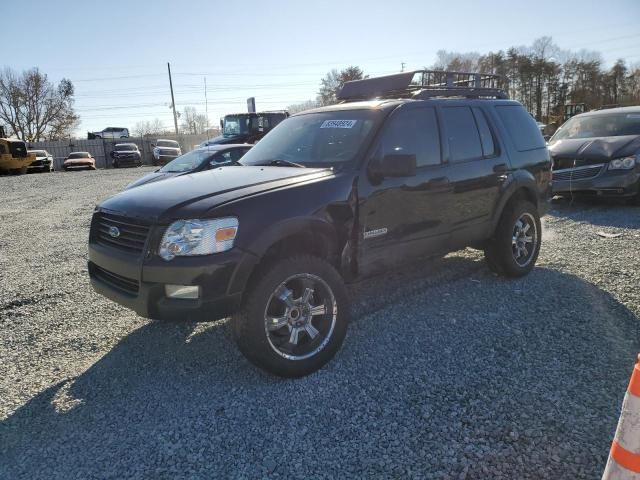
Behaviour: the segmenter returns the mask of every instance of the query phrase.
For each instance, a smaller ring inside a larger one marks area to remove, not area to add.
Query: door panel
[[[505,152],[500,146],[481,109],[477,107],[457,106],[441,108],[443,130],[448,144],[449,176],[451,191],[450,223],[452,247],[466,245],[486,237],[494,209],[499,197],[501,187],[509,170],[509,162]]]
[[[387,154],[415,154],[417,159],[417,173],[413,177],[387,178],[375,183],[366,173],[361,176],[358,188],[360,202],[359,207],[361,227],[360,236],[360,270],[363,275],[372,274],[404,264],[417,257],[440,252],[446,245],[448,233],[447,221],[451,188],[448,177],[448,166],[441,163],[440,139],[435,110],[430,107],[409,107],[405,105],[394,112],[387,121],[379,144],[375,147],[371,161],[375,161]]]

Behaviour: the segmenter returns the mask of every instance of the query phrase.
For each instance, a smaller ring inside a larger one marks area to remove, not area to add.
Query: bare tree
[[[290,105],[285,109],[291,114],[293,114],[318,107],[319,105],[318,100],[307,100],[307,101],[295,104]]]
[[[0,74],[0,120],[7,124],[16,136],[27,141],[68,137],[77,126],[79,118],[75,113],[73,108],[74,98],[74,87],[70,80],[63,79],[56,85],[49,81],[47,75],[42,73],[36,67],[19,74],[6,67]]]
[[[155,118],[150,121],[143,121],[137,122],[133,129],[134,136],[142,137],[148,135],[160,135],[165,133],[167,129],[159,118]]]
[[[185,107],[180,118],[181,118],[181,128],[184,133],[196,135],[204,133],[208,127],[208,118],[203,114],[198,113],[195,107]]]

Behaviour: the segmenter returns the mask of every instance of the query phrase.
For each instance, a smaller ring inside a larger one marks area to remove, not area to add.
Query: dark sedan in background
[[[550,139],[549,148],[553,161],[553,193],[560,195],[588,195],[627,198],[640,203],[640,106],[635,106],[593,111],[578,115],[567,121]]]
[[[142,185],[174,177],[198,172],[212,169],[221,166],[235,163],[253,146],[246,144],[220,144],[206,147],[202,147],[176,158],[160,169],[141,178],[133,182],[126,187],[128,189]]]
[[[111,154],[113,167],[116,168],[128,166],[134,166],[138,167],[142,165],[142,155],[137,145],[133,143],[125,143],[121,144],[116,144]]]

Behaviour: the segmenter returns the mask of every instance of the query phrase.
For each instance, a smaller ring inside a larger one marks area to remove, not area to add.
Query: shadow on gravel
[[[584,222],[595,225],[607,226],[617,228],[637,228],[640,223],[640,206],[630,205],[621,200],[613,199],[583,198],[578,197],[573,199],[555,197],[552,203],[552,208],[549,214],[554,217],[570,219],[579,222]]]
[[[287,382],[255,371],[240,355],[225,333],[224,322],[197,325],[153,323],[134,331],[84,373],[44,390],[0,424],[0,478],[233,478],[383,477],[412,478],[595,478],[601,475],[638,344],[638,319],[606,292],[576,277],[540,267],[522,280],[507,280],[490,275],[473,252],[466,258],[455,257],[421,265],[433,272],[427,276],[415,272],[368,283],[357,293],[357,313],[342,351],[328,367],[306,378]],[[384,291],[386,305],[379,299]]]

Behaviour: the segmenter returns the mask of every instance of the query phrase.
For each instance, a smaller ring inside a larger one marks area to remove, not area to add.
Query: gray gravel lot
[[[538,266],[529,277],[515,281],[493,276],[484,266],[481,253],[468,249],[353,288],[355,317],[342,350],[326,368],[302,380],[280,380],[253,369],[231,343],[224,321],[201,324],[151,323],[93,293],[86,273],[86,243],[92,207],[149,169],[128,170],[60,173],[0,178],[0,478],[450,478],[559,479],[600,478],[639,342],[640,292],[640,207],[558,201],[545,221],[545,239]],[[600,238],[599,232],[623,234],[615,238]]]

